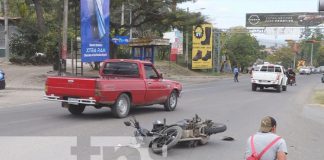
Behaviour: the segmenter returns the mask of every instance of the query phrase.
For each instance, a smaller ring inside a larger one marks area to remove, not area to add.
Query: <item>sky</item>
[[[246,13],[278,13],[301,12],[318,12],[318,6],[319,0],[198,0],[195,3],[191,2],[187,2],[177,6],[184,9],[188,8],[192,12],[200,12],[204,15],[208,17],[208,21],[213,24],[214,27],[221,28],[228,28],[236,26],[245,26]],[[266,45],[273,45],[279,43],[283,43],[285,39],[290,39],[299,40],[299,30],[295,28],[294,30],[288,33],[282,34],[277,33],[270,29],[268,33],[262,35],[258,34],[255,36],[261,41],[265,41],[262,43],[269,43]]]

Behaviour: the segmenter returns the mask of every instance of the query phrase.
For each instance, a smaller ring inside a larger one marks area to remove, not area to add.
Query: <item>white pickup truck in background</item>
[[[258,86],[262,91],[265,88],[271,87],[275,88],[277,92],[281,92],[281,90],[286,91],[287,89],[287,81],[288,79],[284,71],[284,67],[280,65],[269,64],[265,64],[260,66],[258,70],[254,70],[252,73],[251,78],[252,87],[252,91],[256,91]]]

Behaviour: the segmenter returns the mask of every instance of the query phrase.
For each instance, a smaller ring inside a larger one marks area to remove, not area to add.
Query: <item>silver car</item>
[[[307,74],[307,75],[311,74],[311,69],[308,67],[302,67],[301,69],[300,67],[299,74],[303,75],[301,74]]]

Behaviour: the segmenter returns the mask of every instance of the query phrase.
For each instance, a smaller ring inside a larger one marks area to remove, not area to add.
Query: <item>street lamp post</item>
[[[296,67],[296,54],[298,53],[294,53],[293,68],[294,70]]]
[[[318,41],[314,40],[308,40],[305,42],[310,43],[311,43],[311,56],[310,65],[313,66],[313,57],[314,47],[314,43],[318,43]]]

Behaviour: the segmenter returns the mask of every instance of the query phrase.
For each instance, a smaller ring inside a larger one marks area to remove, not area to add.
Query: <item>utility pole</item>
[[[221,65],[220,64],[220,60],[221,46],[220,47],[221,43],[220,44],[221,37],[221,33],[219,33],[221,32],[217,33],[217,43],[218,41],[217,48],[217,73],[220,73],[220,69]]]
[[[134,38],[132,36],[132,31],[133,33],[132,28],[132,9],[128,10],[130,11],[130,39]]]
[[[189,30],[190,30],[187,24],[187,28],[186,26],[187,29],[186,34],[186,46],[185,50],[186,48],[185,55],[185,59],[187,70],[189,66],[188,63],[189,48],[189,43],[188,45],[189,41]],[[189,9],[187,6],[187,13],[189,16]]]
[[[5,28],[4,32],[5,34],[5,61],[8,62],[9,62],[9,37],[8,39],[9,35],[8,37],[9,32],[8,21],[8,1],[6,0],[4,0],[4,12]]]
[[[66,67],[67,51],[67,35],[68,19],[68,0],[64,0],[64,4],[63,19],[62,40],[62,44],[61,59],[61,63],[60,65],[62,66],[60,71],[65,72],[66,72]]]
[[[313,52],[314,48],[313,50],[314,46],[314,42],[312,42],[311,45],[311,56],[310,65],[313,66]]]
[[[296,69],[296,57],[299,51],[299,43],[297,43],[297,42],[293,40],[288,39],[286,40],[285,40],[291,48],[293,52],[294,55],[293,64],[292,68],[295,69]]]
[[[318,43],[318,41],[314,40],[308,40],[305,42],[310,43],[311,43],[311,55],[310,59],[311,57],[310,61],[310,65],[313,66],[313,57],[314,47],[314,43]]]

